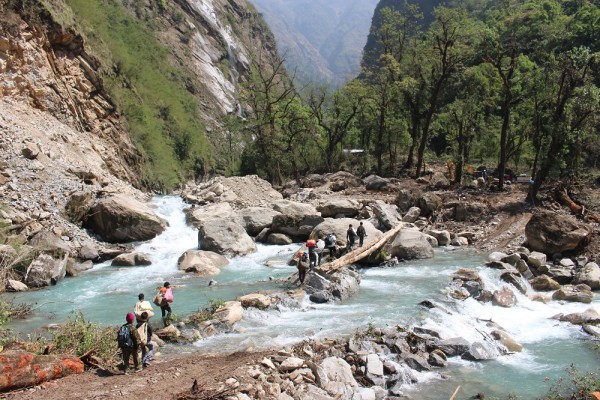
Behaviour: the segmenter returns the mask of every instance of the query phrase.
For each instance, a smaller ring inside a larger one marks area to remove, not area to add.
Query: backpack
[[[120,327],[117,334],[117,339],[119,347],[124,348],[132,348],[134,347],[134,343],[132,337],[131,339],[131,335],[128,324],[125,324]]]
[[[147,333],[147,322],[143,322],[137,329],[137,330],[140,336],[141,342],[141,343],[145,344],[148,342]]]
[[[326,246],[328,247],[332,247],[334,244],[334,239],[332,234],[329,234],[326,239]]]

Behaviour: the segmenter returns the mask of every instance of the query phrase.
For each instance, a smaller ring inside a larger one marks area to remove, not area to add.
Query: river
[[[482,339],[480,331],[488,330],[481,321],[491,319],[503,327],[515,339],[524,346],[524,351],[485,362],[470,362],[453,358],[443,371],[416,373],[419,382],[406,390],[416,398],[428,400],[448,397],[458,385],[462,385],[460,400],[479,393],[504,398],[511,392],[523,400],[544,394],[548,387],[545,378],[553,382],[573,363],[582,371],[598,370],[599,365],[597,345],[578,327],[548,318],[559,313],[581,312],[592,306],[598,307],[599,299],[592,304],[550,302],[546,304],[532,301],[515,290],[519,304],[512,308],[497,307],[470,299],[463,301],[450,300],[444,292],[452,274],[459,268],[469,268],[478,270],[487,288],[492,291],[506,285],[498,279],[499,271],[484,267],[485,255],[469,250],[439,248],[433,259],[403,263],[395,267],[361,269],[362,280],[358,294],[342,303],[316,305],[305,300],[300,308],[287,308],[265,311],[246,309],[243,320],[236,325],[238,333],[223,334],[196,342],[194,348],[203,353],[231,352],[236,350],[273,348],[296,343],[307,338],[329,338],[346,336],[371,324],[380,327],[388,325],[417,325],[437,330],[446,338],[461,336],[472,341]],[[153,203],[157,213],[169,221],[169,226],[164,233],[151,241],[142,244],[135,249],[150,254],[152,265],[145,267],[112,267],[108,263],[100,264],[74,278],[66,278],[57,285],[43,290],[23,293],[13,296],[16,303],[37,303],[39,307],[27,320],[13,322],[12,327],[16,332],[31,332],[50,323],[60,323],[75,312],[82,311],[87,319],[103,324],[116,325],[123,323],[125,313],[131,310],[141,291],[150,299],[165,280],[176,286],[173,312],[181,317],[205,307],[211,299],[229,300],[253,292],[289,288],[277,280],[290,275],[296,268],[285,264],[299,245],[279,246],[258,245],[258,251],[250,256],[236,258],[215,277],[199,277],[177,271],[177,259],[184,251],[197,247],[197,231],[186,225],[182,211],[184,204],[177,196],[154,197]],[[436,301],[453,312],[449,314],[439,309],[427,309],[417,304],[424,300]],[[208,286],[210,279],[216,280],[217,284]]]

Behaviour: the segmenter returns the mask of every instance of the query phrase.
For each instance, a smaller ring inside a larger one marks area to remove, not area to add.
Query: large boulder
[[[325,175],[329,183],[329,187],[332,191],[337,192],[344,190],[348,188],[358,187],[362,185],[361,179],[348,172],[344,171],[339,171],[334,173]]]
[[[547,275],[540,275],[540,276],[530,279],[529,282],[534,290],[541,291],[551,291],[556,290],[560,288],[560,284]]]
[[[342,301],[347,299],[358,292],[361,278],[359,274],[346,268],[341,269],[329,274],[321,271],[317,268],[309,272],[304,283],[305,289],[310,296],[311,301],[318,303],[325,302],[336,299]]]
[[[588,229],[578,223],[572,218],[568,216],[545,210],[541,210],[534,214],[526,225],[525,230],[528,245],[530,249],[547,254],[562,253],[580,248],[588,239],[590,233]]]
[[[339,216],[346,217],[355,217],[358,213],[361,206],[359,202],[353,199],[341,198],[343,199],[332,199],[322,202],[317,208],[323,218],[331,217],[335,218]]]
[[[376,175],[370,175],[363,179],[363,182],[367,190],[380,191],[384,191],[394,189],[396,186],[391,184],[391,180],[386,178],[380,177]]]
[[[156,215],[151,208],[131,197],[121,194],[118,194],[99,199],[86,216],[84,226],[100,236],[104,241],[115,243],[139,241],[149,240],[162,233],[167,225],[166,221]]]
[[[429,183],[430,186],[436,189],[444,189],[449,187],[450,183],[450,182],[443,173],[439,172],[434,172],[430,178]]]
[[[566,321],[576,325],[592,324],[596,324],[600,323],[600,314],[593,308],[589,308],[581,313],[573,313],[565,315],[560,314],[552,318],[562,321]]]
[[[373,211],[383,226],[385,226],[388,230],[393,228],[402,222],[402,217],[399,213],[396,204],[388,204],[381,200],[376,200],[372,205]]]
[[[577,285],[564,285],[553,294],[552,298],[555,300],[560,300],[572,302],[579,302],[588,304],[592,302],[594,296],[589,286],[582,284]]]
[[[212,218],[203,221],[198,227],[198,247],[200,250],[211,251],[222,255],[233,256],[242,256],[256,252],[257,248],[255,243],[242,226],[232,219]]]
[[[502,289],[494,291],[492,298],[492,305],[508,308],[515,306],[517,303],[517,299],[515,295],[511,289],[507,287],[502,288]]]
[[[186,272],[190,272],[202,276],[218,275],[220,272],[220,268],[229,264],[229,261],[224,257],[214,252],[199,250],[188,250],[181,255],[178,260],[178,268]]]
[[[394,257],[405,260],[420,259],[432,258],[434,255],[434,251],[425,234],[416,229],[405,228],[400,230],[389,246],[389,254]]]
[[[406,189],[400,189],[395,201],[396,204],[399,208],[400,212],[404,212],[408,210],[412,207],[416,206],[418,199],[421,195],[421,192],[417,190],[415,191],[410,190]]]
[[[188,221],[198,228],[198,250],[211,251],[221,255],[230,256],[238,256],[250,254],[256,251],[256,245],[252,239],[248,234],[242,223],[242,219],[236,214],[229,203],[218,203],[203,207],[195,207],[186,209],[186,216]]]
[[[439,196],[433,193],[426,193],[422,195],[417,199],[417,205],[421,210],[421,215],[424,217],[429,217],[439,209],[442,205],[442,201]]]
[[[573,284],[585,284],[589,286],[592,290],[596,290],[600,289],[600,267],[594,262],[588,262],[584,267],[577,271],[573,280]]]
[[[270,208],[262,207],[249,207],[236,211],[237,215],[242,222],[243,225],[249,235],[254,236],[258,235],[264,228],[268,228],[270,227],[274,216],[280,214],[280,213]]]
[[[407,222],[412,223],[416,222],[418,218],[421,214],[421,212],[420,208],[416,207],[410,207],[410,208],[406,213],[402,219],[403,222]]]
[[[136,252],[122,254],[114,258],[111,264],[113,266],[148,266],[152,264],[151,260],[148,254],[144,253]]]
[[[450,233],[446,230],[430,230],[426,233],[435,238],[437,238],[436,239],[439,246],[445,246],[449,244],[451,240],[451,236]]]
[[[320,363],[318,373],[316,375],[319,382],[322,387],[326,387],[329,382],[338,382],[348,384],[353,387],[358,387],[358,384],[353,375],[350,365],[344,360],[338,357],[327,357]]]
[[[242,303],[239,301],[227,301],[220,308],[216,310],[213,317],[221,322],[226,324],[231,325],[241,320],[243,313]]]
[[[66,268],[68,260],[68,255],[64,255],[62,259],[57,259],[46,253],[42,253],[36,258],[30,264],[25,275],[24,282],[27,286],[36,288],[48,286],[57,282],[65,277],[66,273]]]
[[[274,233],[283,233],[302,240],[307,239],[313,228],[325,220],[316,209],[316,208],[308,204],[282,200],[273,205],[274,210],[281,213],[273,217],[271,229]]]
[[[267,309],[271,304],[271,298],[265,295],[257,293],[253,293],[247,295],[241,296],[239,299],[243,307],[253,307],[261,309]]]
[[[340,219],[327,218],[313,229],[310,234],[310,237],[315,238],[322,238],[330,233],[334,233],[338,242],[346,244],[346,233],[350,224],[352,224],[354,229],[356,230],[360,222],[363,222],[363,226],[365,227],[366,235],[364,243],[365,244],[377,239],[382,236],[382,232],[375,228],[372,223],[368,221],[359,221],[355,219],[347,218],[338,218]]]
[[[50,231],[42,230],[30,239],[29,244],[38,250],[40,250],[53,255],[58,258],[62,257],[65,254],[69,254],[70,250],[69,245],[61,238],[57,235]]]

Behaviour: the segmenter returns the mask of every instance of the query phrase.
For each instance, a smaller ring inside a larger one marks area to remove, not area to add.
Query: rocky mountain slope
[[[340,84],[352,78],[358,74],[362,49],[365,44],[374,9],[378,0],[347,1],[343,0],[333,0],[325,2],[313,0],[253,0],[275,34],[280,51],[284,55],[290,70],[297,69],[297,77],[301,83],[314,82]]]

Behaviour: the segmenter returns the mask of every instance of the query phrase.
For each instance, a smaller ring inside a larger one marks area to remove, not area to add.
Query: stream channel
[[[402,263],[395,267],[359,269],[362,277],[359,293],[342,303],[316,305],[305,300],[300,309],[281,308],[267,311],[246,308],[242,321],[237,323],[238,333],[222,334],[196,342],[193,348],[202,353],[232,352],[236,350],[278,348],[310,338],[337,338],[349,335],[372,324],[377,327],[391,325],[420,326],[436,330],[445,338],[461,336],[470,341],[482,340],[481,331],[489,331],[479,319],[495,321],[524,347],[524,351],[484,362],[471,362],[452,357],[446,369],[415,374],[420,382],[406,390],[415,399],[448,399],[458,385],[462,385],[457,399],[464,399],[479,393],[504,399],[510,392],[520,399],[531,399],[546,393],[550,384],[566,374],[566,369],[573,363],[580,372],[598,370],[600,352],[594,342],[577,326],[548,318],[559,313],[582,312],[591,306],[598,309],[599,299],[592,304],[550,302],[546,304],[532,301],[515,290],[519,304],[512,308],[497,307],[470,299],[463,301],[451,300],[443,291],[458,268],[469,268],[478,270],[487,288],[493,291],[507,284],[498,279],[499,271],[484,267],[486,255],[468,250],[439,248],[433,259]],[[14,295],[15,303],[37,303],[42,306],[25,320],[14,321],[11,328],[18,332],[32,332],[46,324],[62,322],[80,309],[90,321],[116,326],[122,323],[126,312],[132,310],[138,293],[143,292],[150,301],[165,280],[178,287],[174,291],[173,314],[184,316],[207,306],[211,299],[231,300],[248,293],[290,288],[277,280],[295,272],[295,267],[285,264],[299,245],[279,246],[258,245],[258,252],[248,256],[236,258],[215,277],[198,277],[177,270],[177,259],[185,250],[197,248],[197,230],[186,225],[182,210],[186,205],[176,196],[154,197],[153,204],[158,214],[170,222],[165,232],[151,241],[139,245],[136,250],[150,254],[153,264],[146,267],[111,267],[110,262],[97,265],[75,278],[67,278],[50,288]],[[424,300],[430,300],[442,304],[454,313],[449,314],[438,309],[429,310],[417,304]],[[208,283],[213,278],[218,284],[209,287]]]

